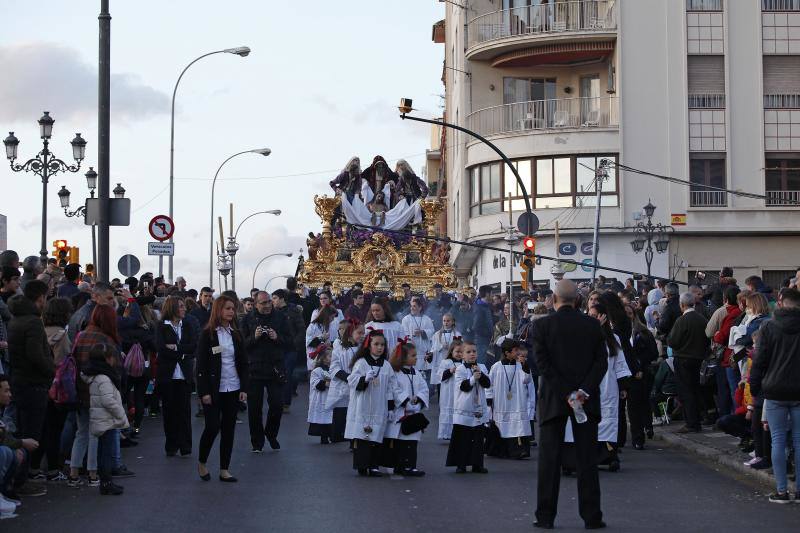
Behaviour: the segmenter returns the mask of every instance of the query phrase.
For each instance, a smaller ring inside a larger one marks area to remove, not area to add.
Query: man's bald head
[[[565,279],[556,283],[553,293],[554,295],[554,306],[557,310],[561,305],[573,306],[576,300],[578,291],[577,286],[574,282]]]

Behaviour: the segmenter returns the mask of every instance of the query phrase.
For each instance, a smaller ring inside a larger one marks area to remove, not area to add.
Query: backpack
[[[145,367],[145,358],[140,343],[136,343],[131,346],[128,352],[123,358],[123,367],[128,376],[136,378],[143,376]]]
[[[57,368],[53,382],[49,390],[49,398],[57,405],[63,407],[74,407],[79,403],[78,398],[76,381],[77,377],[77,368],[74,356],[71,354],[64,358]]]

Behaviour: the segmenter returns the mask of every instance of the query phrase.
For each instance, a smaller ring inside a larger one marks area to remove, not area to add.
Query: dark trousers
[[[359,470],[374,469],[378,468],[381,458],[381,454],[382,444],[375,442],[359,439],[352,439],[353,461],[353,469]]]
[[[45,427],[48,399],[48,388],[41,386],[21,385],[16,387],[13,392],[17,410],[17,427],[20,438],[31,438],[41,443]],[[45,447],[41,446],[32,452],[30,461],[31,469],[38,469],[45,451]]]
[[[287,406],[291,405],[293,393],[296,388],[296,381],[294,377],[294,372],[296,364],[297,358],[296,352],[292,351],[284,353],[284,361],[286,372],[287,383],[284,387],[283,394],[283,404]]]
[[[199,463],[206,464],[212,447],[217,435],[221,431],[220,448],[220,469],[225,470],[229,469],[235,431],[236,419],[239,407],[239,390],[230,392],[220,392],[213,401],[211,405],[202,404],[205,422],[205,427],[201,436],[199,448]]]
[[[678,391],[679,397],[683,406],[684,418],[687,427],[697,430],[701,429],[700,418],[701,393],[700,388],[700,373],[701,360],[675,357],[675,373],[678,384]]]
[[[734,405],[731,396],[731,392],[726,373],[726,369],[720,365],[716,368],[714,377],[716,387],[715,400],[719,417],[733,413],[734,409]]]
[[[43,442],[39,444],[44,446],[44,453],[46,454],[48,470],[54,471],[60,469],[63,465],[63,455],[61,452],[61,438],[65,423],[67,411],[58,407],[52,400],[48,399],[45,421],[45,425],[42,436]]]
[[[174,453],[179,450],[185,454],[190,453],[192,448],[191,407],[191,385],[185,380],[174,379],[161,382],[161,389],[163,410],[162,416],[165,439],[165,452]]]
[[[626,407],[627,403],[627,399],[619,398],[618,417],[618,432],[616,444],[619,448],[624,447],[627,441],[627,419],[626,415],[627,409]]]
[[[484,425],[480,425],[473,427],[458,424],[454,424],[453,427],[446,460],[446,466],[455,466],[462,469],[472,465],[473,470],[483,468],[484,464],[484,449],[486,434],[486,429]]]
[[[400,440],[394,440],[396,451],[396,468],[403,470],[411,470],[417,468],[417,455],[418,441],[412,440]]]
[[[98,437],[98,472],[101,482],[112,482],[112,470],[114,466],[113,450],[114,448],[114,440],[117,438],[115,430],[109,430]]]
[[[554,522],[557,512],[561,473],[562,453],[567,417],[563,416],[540,423],[538,462],[537,504],[536,519],[547,524]],[[597,452],[598,424],[590,420],[581,424],[576,423],[574,415],[570,414],[575,444],[576,468],[578,489],[579,513],[586,524],[602,521],[601,496],[597,463]]]
[[[265,437],[276,438],[279,431],[282,414],[284,385],[273,379],[251,378],[247,397],[249,426],[252,446],[257,449],[263,448],[265,441]],[[264,393],[265,387],[267,391],[267,403],[268,407],[265,426],[263,420],[263,413]]]
[[[652,420],[649,401],[649,396],[644,375],[642,379],[630,378],[627,402],[628,417],[630,425],[632,443],[635,445],[645,443],[645,429],[652,426]]]
[[[140,428],[143,419],[145,403],[146,391],[150,377],[147,374],[140,377],[128,377],[128,392],[132,389],[133,393],[134,417],[134,422],[133,426],[136,428]]]
[[[332,440],[334,442],[342,442],[345,440],[344,435],[346,427],[347,407],[338,407],[333,409],[333,417]]]
[[[754,449],[756,457],[763,458],[771,462],[771,436],[769,431],[765,431],[762,424],[763,408],[762,406],[755,406],[754,409],[751,422],[752,422],[751,430],[753,439]]]
[[[750,431],[751,423],[745,419],[745,415],[731,414],[733,415],[725,415],[719,418],[716,423],[718,428],[725,433],[736,437],[743,438],[750,436]]]

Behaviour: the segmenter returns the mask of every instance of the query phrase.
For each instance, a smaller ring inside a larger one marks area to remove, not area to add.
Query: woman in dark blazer
[[[193,380],[193,364],[197,342],[197,337],[192,327],[183,320],[186,314],[185,304],[180,297],[172,296],[167,298],[162,307],[162,320],[156,329],[156,342],[158,363],[156,376],[163,406],[163,422],[165,437],[165,451],[167,456],[174,456],[179,450],[182,457],[190,455],[192,446],[191,409],[190,399]]]
[[[236,327],[236,303],[232,298],[222,295],[214,302],[208,323],[200,336],[196,354],[197,358],[197,393],[201,399],[205,421],[205,427],[200,440],[198,472],[202,480],[206,481],[210,480],[210,475],[206,467],[207,460],[217,435],[221,430],[219,480],[226,482],[234,482],[238,480],[230,474],[229,469],[239,402],[247,401],[248,363],[241,336]]]

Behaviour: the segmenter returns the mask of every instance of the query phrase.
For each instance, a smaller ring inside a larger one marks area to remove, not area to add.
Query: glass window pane
[[[618,195],[602,195],[601,198],[601,206],[616,207],[618,206]]]
[[[587,208],[596,206],[596,195],[594,196],[580,196],[576,198],[576,205],[580,207],[585,207]],[[618,195],[601,195],[601,207],[618,207]]]
[[[474,204],[478,203],[480,200],[480,182],[479,184],[480,167],[473,167],[471,170],[471,176],[472,186],[471,184],[472,192],[472,199],[471,203]]]
[[[536,200],[536,208],[559,208],[572,207],[572,196],[563,196],[561,197],[538,197]]]
[[[715,159],[710,161],[710,175],[709,184],[715,187],[723,188],[725,184],[725,159]]]
[[[603,188],[603,192],[617,192],[616,167],[612,163],[608,168],[608,180],[604,183]],[[616,163],[616,157],[611,158],[606,158]]]
[[[473,206],[472,208],[471,206],[470,215],[471,217],[475,217],[479,216],[480,212],[480,206]]]
[[[571,192],[571,158],[568,157],[564,158],[554,158],[554,193],[558,194],[561,193],[567,193]]]
[[[590,192],[595,190],[595,171],[591,169],[596,169],[596,161],[595,157],[579,157],[577,160],[576,170],[577,176],[577,184],[576,193],[579,194],[583,192]]]
[[[553,193],[552,180],[552,159],[539,159],[536,161],[537,167],[537,182],[536,191],[537,195],[551,194]]]
[[[492,202],[490,203],[485,203],[481,205],[481,214],[484,215],[497,214],[502,212],[502,206],[501,202]]]
[[[700,159],[695,158],[690,160],[690,182],[693,184],[707,184],[706,167],[706,160]]]
[[[504,169],[504,179],[505,183],[504,198],[507,198],[510,192],[514,197],[522,196],[522,192],[519,187],[518,183],[512,171],[506,166]],[[523,161],[517,161],[513,162],[514,166],[519,174],[529,194],[531,191],[531,160],[525,160]]]
[[[485,166],[481,166],[481,179],[480,177],[481,184],[481,200],[484,201],[487,199],[491,198],[490,193],[490,172],[488,166],[483,165]]]
[[[496,199],[497,198],[501,198],[502,195],[501,191],[500,176],[500,164],[493,164],[489,166],[490,174],[490,195],[488,198]]]

